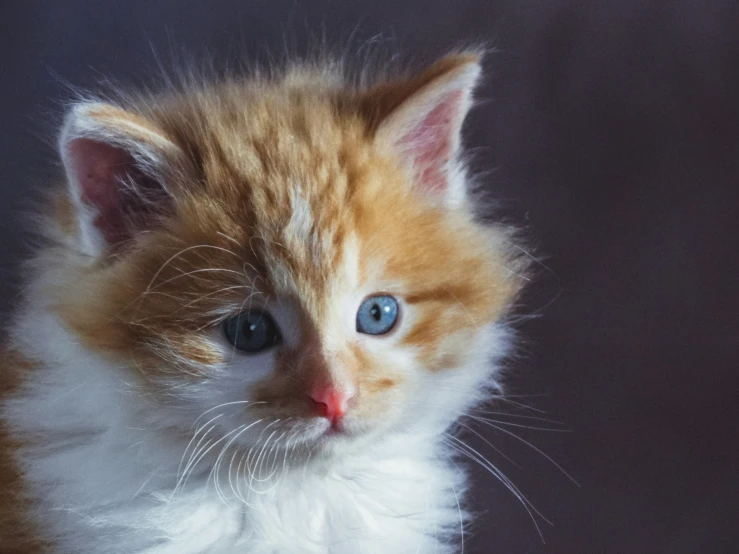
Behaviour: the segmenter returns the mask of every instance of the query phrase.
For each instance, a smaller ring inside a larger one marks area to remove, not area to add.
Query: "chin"
[[[304,459],[302,463],[310,463],[311,459],[339,462],[344,457],[359,453],[372,443],[381,440],[382,434],[380,430],[372,428],[353,419],[348,418],[339,422],[333,423],[324,419],[318,419],[306,423],[301,435],[300,441],[309,452],[310,458]]]

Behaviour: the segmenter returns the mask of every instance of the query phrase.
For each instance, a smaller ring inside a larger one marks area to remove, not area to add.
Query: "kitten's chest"
[[[437,544],[448,529],[459,530],[460,513],[452,493],[457,474],[438,463],[431,441],[408,435],[375,447],[374,453],[356,454],[331,465],[332,469],[319,472],[306,467],[278,475],[276,480],[231,482],[225,463],[216,489],[210,465],[203,459],[203,472],[178,488],[182,456],[186,444],[161,430],[165,425],[139,417],[147,412],[138,405],[138,397],[122,396],[120,380],[107,379],[99,364],[75,364],[33,383],[20,396],[3,404],[3,418],[24,436],[46,437],[19,451],[19,460],[25,468],[25,485],[39,506],[35,516],[48,537],[54,537],[58,553],[147,554],[368,554],[443,553],[451,551]]]
[[[382,554],[428,551],[424,548],[439,521],[438,504],[442,497],[435,483],[422,479],[420,473],[413,477],[374,470],[371,474],[341,475],[337,474],[314,477],[287,478],[237,499],[223,490],[217,495],[199,494],[200,501],[183,499],[178,506],[169,505],[168,510],[181,510],[183,525],[171,530],[172,542],[150,551],[159,554],[194,552],[269,554]]]
[[[460,475],[426,457],[398,456],[384,460],[369,456],[342,465],[338,470],[317,472],[298,470],[278,475],[272,481],[231,480],[227,471],[221,472],[217,488],[214,475],[207,471],[192,477],[185,487],[177,488],[178,474],[175,453],[182,449],[165,449],[161,441],[149,440],[143,444],[158,444],[158,448],[137,456],[129,441],[124,449],[118,442],[101,439],[71,449],[62,447],[44,452],[28,452],[31,463],[27,476],[34,491],[53,491],[39,496],[41,518],[61,541],[59,553],[89,552],[89,545],[94,543],[98,554],[241,554],[401,554],[417,552],[452,552],[442,544],[449,530],[459,530],[462,515],[452,491]],[[63,477],[66,485],[49,489]]]

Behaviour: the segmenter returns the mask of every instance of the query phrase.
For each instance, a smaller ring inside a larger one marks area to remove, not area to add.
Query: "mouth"
[[[324,418],[316,418],[307,425],[303,437],[306,442],[318,445],[316,446],[333,444],[349,438],[353,435],[353,432],[344,420],[328,420]]]
[[[348,434],[345,427],[343,423],[335,421],[326,429],[323,436],[328,437],[336,437],[345,436]]]
[[[368,430],[359,425],[354,421],[347,421],[342,419],[324,423],[325,427],[316,434],[317,441],[329,445],[337,445],[341,443],[353,443],[368,435]]]

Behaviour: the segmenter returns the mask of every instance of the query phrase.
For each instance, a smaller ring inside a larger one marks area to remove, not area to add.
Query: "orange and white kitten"
[[[296,64],[276,76],[231,77],[111,102],[81,101],[70,109],[58,139],[67,185],[53,192],[45,230],[49,239],[33,259],[24,298],[11,323],[2,361],[2,428],[0,436],[0,542],[3,552],[105,553],[398,554],[460,551],[465,482],[444,435],[459,416],[498,389],[496,362],[506,351],[510,335],[501,321],[520,287],[520,262],[512,253],[507,229],[483,224],[475,218],[460,157],[460,132],[480,70],[478,54],[460,53],[442,59],[420,74],[355,85],[328,65]]]

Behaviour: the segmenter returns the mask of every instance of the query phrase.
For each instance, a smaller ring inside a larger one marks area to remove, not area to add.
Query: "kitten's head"
[[[63,319],[86,346],[114,360],[137,381],[166,420],[188,428],[199,416],[224,434],[248,445],[276,433],[286,441],[322,446],[325,453],[352,448],[378,437],[410,430],[438,433],[480,396],[491,380],[490,357],[502,349],[496,325],[520,286],[503,231],[480,224],[472,215],[459,156],[460,131],[481,66],[475,54],[448,56],[418,76],[383,81],[368,88],[349,87],[324,72],[298,68],[272,79],[231,80],[121,103],[82,102],[70,111],[59,141],[69,187],[57,205],[57,227],[63,232],[65,276],[56,305]]]

